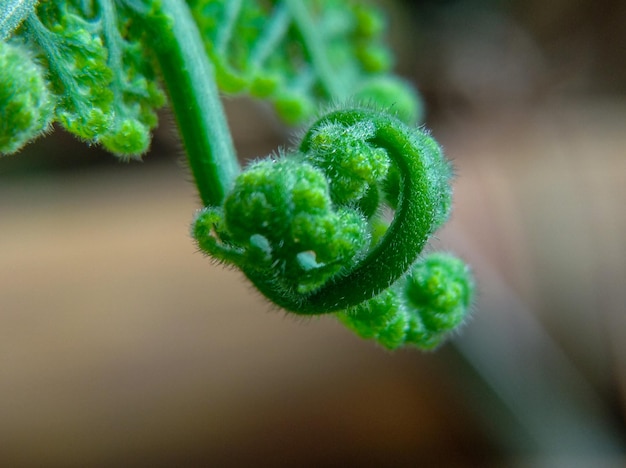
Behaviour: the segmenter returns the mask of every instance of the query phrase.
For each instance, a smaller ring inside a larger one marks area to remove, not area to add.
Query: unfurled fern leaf
[[[272,102],[278,113],[287,123],[299,124],[313,116],[321,104],[351,100],[390,110],[407,123],[419,120],[421,105],[411,86],[389,72],[393,56],[383,42],[384,24],[380,12],[361,3],[333,0],[188,0],[215,71],[215,78],[220,92],[246,94]],[[105,149],[125,157],[139,155],[147,151],[150,141],[150,132],[157,123],[155,110],[164,103],[153,59],[153,50],[162,39],[155,33],[144,43],[145,33],[162,13],[160,0],[50,0],[38,3],[33,0],[4,0],[0,6],[0,39],[25,43],[34,58],[47,69],[45,87],[52,91],[56,122],[83,140],[103,145]]]
[[[152,69],[137,38],[132,38],[127,34],[126,21],[123,8],[115,8],[110,2],[102,1],[88,7],[86,2],[47,2],[40,5],[38,15],[27,19],[28,35],[42,50],[43,57],[48,63],[59,98],[57,116],[61,124],[71,132],[82,138],[100,143],[111,152],[124,155],[141,154],[147,150],[150,139],[150,131],[156,124],[155,109],[164,103],[162,92],[158,90]]]
[[[150,142],[150,133],[157,123],[156,109],[164,103],[164,95],[159,89],[149,54],[138,35],[132,32],[130,9],[109,0],[83,1],[42,1],[36,8],[31,1],[30,12],[25,7],[27,2],[8,2],[15,4],[15,19],[0,21],[3,34],[10,35],[8,24],[14,29],[21,24],[9,41],[27,46],[32,56],[47,69],[45,86],[52,90],[55,113],[54,120],[71,133],[88,142],[101,144],[108,150],[123,157],[146,153]],[[18,3],[23,6],[17,19]],[[15,144],[13,150],[20,149]]]
[[[228,93],[245,93],[272,102],[280,116],[289,123],[300,123],[310,118],[315,112],[319,103],[342,101],[356,97],[362,101],[393,109],[404,121],[415,122],[420,116],[419,101],[411,87],[389,73],[392,62],[392,54],[384,44],[383,37],[385,26],[382,13],[362,3],[333,0],[189,0],[193,13],[202,30],[207,51],[214,64],[219,88]]]

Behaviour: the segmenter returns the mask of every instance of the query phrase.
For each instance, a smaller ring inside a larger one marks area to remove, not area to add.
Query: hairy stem
[[[216,84],[214,70],[206,54],[200,34],[186,2],[179,0],[162,0],[162,11],[172,22],[172,28],[165,31],[157,24],[153,46],[155,50],[192,171],[202,201],[205,206],[212,206],[221,204],[227,191],[240,170],[231,136]]]
[[[0,40],[7,40],[11,35],[27,17],[29,15],[34,12],[38,0],[3,0],[0,5]]]

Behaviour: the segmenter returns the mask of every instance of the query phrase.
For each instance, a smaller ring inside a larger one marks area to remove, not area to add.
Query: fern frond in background
[[[150,60],[139,38],[133,36],[127,9],[116,6],[110,1],[83,2],[64,1],[40,3],[36,10],[25,17],[23,24],[9,44],[23,42],[46,70],[47,87],[53,91],[55,110],[54,120],[71,133],[91,143],[98,143],[115,154],[129,156],[145,153],[149,147],[150,133],[157,123],[155,110],[164,103],[164,95],[159,89]],[[8,76],[1,80],[6,83],[12,77]]]
[[[350,98],[389,108],[407,122],[417,122],[422,115],[419,97],[408,83],[390,73],[392,54],[383,43],[384,25],[380,13],[370,7],[333,0],[306,2],[288,1],[264,2],[251,0],[239,1],[191,0],[190,4],[201,29],[208,54],[215,68],[218,87],[222,92],[244,94],[268,100],[274,104],[279,115],[290,124],[302,123],[313,116],[321,103],[344,101]],[[146,44],[138,15],[157,17],[159,5],[157,1],[69,0],[43,2],[37,6],[34,1],[10,0],[1,6],[0,35],[12,45],[22,42],[29,51],[31,70],[41,66],[46,70],[40,73],[52,95],[55,111],[53,120],[78,137],[90,143],[100,144],[110,152],[127,158],[146,153],[150,142],[150,132],[157,124],[155,111],[165,103],[150,47],[160,38],[150,37],[151,44]],[[2,135],[13,140],[13,145],[0,148],[3,153],[13,153],[47,127],[50,119],[43,119],[36,124],[22,143],[7,131]],[[13,89],[12,81],[17,75],[8,68],[0,71],[0,82],[5,89]],[[19,128],[25,125],[7,111],[5,126]],[[37,91],[43,94],[43,82]]]
[[[202,31],[208,53],[214,63],[219,88],[228,93],[245,93],[268,100],[274,104],[279,115],[289,123],[300,123],[314,116],[320,102],[344,101],[349,98],[362,98],[380,105],[397,105],[395,111],[407,122],[417,122],[421,117],[421,104],[411,86],[390,73],[394,56],[384,43],[384,14],[373,7],[355,2],[332,0],[319,0],[304,2],[297,0],[279,0],[268,2],[249,0],[190,0],[192,10]]]

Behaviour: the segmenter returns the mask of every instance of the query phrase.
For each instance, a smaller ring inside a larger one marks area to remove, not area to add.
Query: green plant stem
[[[0,7],[0,40],[7,40],[11,35],[19,26],[34,10],[38,0],[2,0]]]
[[[234,31],[236,23],[242,8],[242,0],[229,0],[226,5],[224,18],[222,20],[222,24],[216,37],[214,43],[214,47],[221,54],[225,54]]]
[[[283,4],[277,4],[274,8],[271,16],[266,23],[262,32],[255,43],[250,53],[250,58],[251,68],[256,69],[260,69],[266,60],[280,45],[280,41],[284,39],[289,27],[291,20],[288,11]]]
[[[112,88],[115,97],[114,100],[115,112],[121,116],[127,117],[124,115],[126,108],[122,104],[124,98],[122,88],[122,83],[124,79],[123,73],[122,56],[122,50],[119,31],[117,27],[118,22],[116,9],[112,0],[98,0],[97,4],[100,10],[103,26],[104,39],[107,47],[108,55],[107,61],[113,73]]]
[[[200,34],[186,2],[181,0],[162,0],[162,11],[172,22],[171,29],[164,31],[157,24],[153,46],[155,50],[193,175],[204,206],[213,206],[221,204],[229,188],[240,170],[231,136],[216,84],[214,70],[206,54]]]
[[[64,90],[64,95],[78,108],[82,104],[74,97],[80,95],[81,92],[67,70],[58,64],[63,63],[63,51],[59,49],[58,44],[53,35],[41,22],[36,14],[32,13],[26,18],[25,25],[27,26],[26,33],[32,40],[38,44],[47,60],[49,69],[56,75],[63,86]]]
[[[294,21],[297,25],[306,51],[313,65],[319,76],[321,85],[331,99],[345,95],[343,83],[339,82],[339,74],[334,72],[326,57],[325,48],[319,38],[319,31],[316,31],[310,13],[307,9],[306,4],[300,0],[285,0],[285,3]]]

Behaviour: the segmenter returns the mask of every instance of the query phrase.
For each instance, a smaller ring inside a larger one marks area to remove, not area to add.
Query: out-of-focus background
[[[475,267],[479,291],[472,319],[460,334],[434,354],[410,350],[390,353],[354,336],[329,317],[302,320],[273,309],[236,272],[214,265],[196,251],[186,231],[198,202],[183,163],[171,117],[164,111],[151,151],[142,163],[123,163],[58,131],[0,162],[0,465],[17,467],[140,466],[378,466],[626,467],[626,3],[620,0],[566,0],[450,1],[387,2],[400,72],[420,85],[428,108],[427,122],[457,168],[453,219],[431,244],[434,249],[455,251]],[[263,155],[288,141],[287,132],[263,106],[244,100],[227,100],[226,107],[240,154],[245,158]]]

